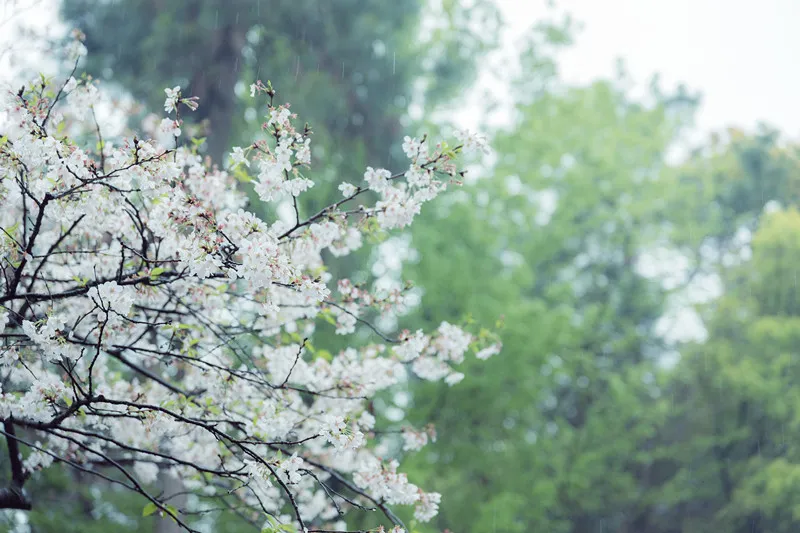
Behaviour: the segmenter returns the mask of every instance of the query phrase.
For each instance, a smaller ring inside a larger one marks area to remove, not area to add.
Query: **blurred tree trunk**
[[[158,486],[160,491],[167,497],[176,494],[184,492],[184,488],[181,480],[165,472],[159,474]],[[168,515],[156,520],[154,528],[154,533],[182,533],[184,530],[172,519]],[[168,499],[167,504],[174,507],[179,510],[185,509],[187,504],[187,494],[179,494],[181,495]]]
[[[200,105],[195,118],[201,121],[208,120],[207,145],[207,153],[215,163],[222,165],[225,152],[229,141],[236,102],[234,91],[239,75],[239,65],[242,47],[244,43],[244,35],[241,28],[231,25],[215,31],[210,44],[209,62],[199,71],[195,73],[187,95],[199,97]]]

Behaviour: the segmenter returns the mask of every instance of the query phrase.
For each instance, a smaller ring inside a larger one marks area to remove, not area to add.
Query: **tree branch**
[[[32,504],[23,487],[26,477],[22,468],[18,443],[16,437],[15,428],[10,417],[3,422],[8,449],[8,453],[10,461],[12,477],[10,487],[0,489],[0,509],[12,509],[29,510],[32,508]]]

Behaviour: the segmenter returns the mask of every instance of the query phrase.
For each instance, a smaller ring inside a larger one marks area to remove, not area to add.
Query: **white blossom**
[[[407,429],[402,432],[404,442],[403,449],[405,451],[417,451],[424,447],[428,442],[428,433]]]
[[[79,40],[75,39],[70,42],[67,49],[67,56],[70,60],[74,61],[78,59],[87,55],[88,51],[85,45]]]
[[[419,500],[415,506],[415,510],[414,515],[416,519],[422,522],[429,522],[438,513],[439,505],[441,501],[441,494],[433,492],[421,494]]]
[[[389,186],[389,180],[391,177],[391,172],[384,169],[373,169],[372,167],[368,167],[364,175],[364,179],[367,183],[369,189],[380,193],[386,191]]]
[[[166,87],[164,90],[166,97],[164,103],[164,108],[165,112],[170,113],[177,109],[178,102],[180,95],[180,86],[176,86],[171,89]]]
[[[161,121],[159,130],[171,136],[177,137],[181,135],[180,123],[176,120],[173,120],[169,118],[165,118]]]
[[[71,76],[70,76],[63,88],[64,93],[69,93],[73,91],[77,86],[78,84],[75,78]]]
[[[343,182],[337,187],[344,197],[349,197],[353,195],[357,192],[358,188],[355,186],[347,182]]]
[[[245,155],[244,150],[240,147],[234,147],[231,152],[230,157],[231,166],[236,166],[240,164],[244,164],[245,166],[250,167],[250,162]]]
[[[303,460],[294,453],[291,457],[281,462],[278,468],[278,472],[282,475],[287,482],[294,484],[299,483],[301,479],[301,475],[299,469],[303,468]]]
[[[124,286],[114,282],[106,282],[90,289],[88,294],[92,298],[96,300],[98,306],[107,311],[112,310],[117,313],[124,316],[129,314],[135,300],[135,288],[131,286]]]
[[[485,360],[496,354],[500,353],[502,346],[500,343],[495,343],[481,350],[476,353],[476,358],[481,360]]]
[[[488,155],[490,151],[486,137],[478,133],[472,132],[466,129],[455,131],[454,135],[458,141],[462,143],[465,150],[481,153]]]
[[[425,335],[422,330],[417,330],[413,335],[409,335],[400,345],[394,347],[394,351],[402,361],[406,362],[411,361],[418,357],[423,351],[427,347],[428,339]]]
[[[156,482],[159,470],[158,466],[150,462],[138,461],[134,463],[133,468],[134,473],[137,477],[140,483],[151,484]]]

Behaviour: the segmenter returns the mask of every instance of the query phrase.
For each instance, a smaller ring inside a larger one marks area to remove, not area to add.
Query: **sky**
[[[697,126],[702,132],[733,125],[750,129],[761,120],[778,128],[794,139],[800,138],[800,107],[797,102],[800,91],[800,75],[797,64],[800,46],[800,0],[557,0],[557,7],[571,13],[583,26],[574,46],[563,53],[559,65],[563,77],[570,82],[585,83],[597,77],[613,75],[617,58],[623,58],[628,71],[635,81],[646,83],[652,74],[659,73],[668,88],[682,81],[689,89],[703,93],[702,105],[697,118]],[[511,27],[508,39],[512,40],[546,12],[544,0],[498,0]]]

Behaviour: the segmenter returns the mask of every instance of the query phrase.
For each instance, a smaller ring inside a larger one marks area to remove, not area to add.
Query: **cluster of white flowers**
[[[364,441],[364,435],[361,431],[352,429],[348,427],[343,417],[338,415],[329,414],[324,417],[320,430],[321,435],[338,450],[344,450],[348,448],[357,449],[363,445]]]
[[[433,350],[443,359],[459,363],[463,361],[464,355],[468,349],[473,337],[461,328],[443,321],[438,330],[439,335],[435,338],[432,344]]]
[[[90,117],[94,105],[98,97],[98,90],[96,86],[90,83],[82,83],[79,85],[73,77],[65,86],[65,93],[69,89],[67,97],[71,108],[71,112],[76,116],[80,118],[85,118]]]
[[[94,133],[94,119],[85,119],[99,89],[94,84],[69,78],[60,91],[43,80],[21,92],[4,90],[0,96],[0,219],[3,238],[0,251],[6,282],[0,294],[0,365],[5,373],[0,394],[0,415],[31,438],[36,447],[21,466],[33,472],[57,463],[56,456],[92,470],[117,458],[125,476],[147,486],[163,472],[181,480],[185,488],[235,507],[262,509],[281,522],[335,528],[340,509],[351,502],[415,505],[417,520],[430,520],[436,513],[441,496],[423,492],[398,471],[398,461],[384,462],[375,447],[380,443],[370,400],[378,392],[404,383],[409,370],[421,378],[453,384],[464,377],[456,369],[470,348],[482,359],[499,352],[499,343],[484,348],[471,333],[445,322],[432,334],[418,331],[387,338],[367,322],[374,313],[396,314],[405,307],[406,294],[400,289],[376,293],[325,271],[324,255],[343,256],[361,247],[373,219],[384,229],[403,227],[459,173],[445,144],[430,150],[426,141],[407,138],[403,147],[411,162],[407,172],[368,168],[364,187],[341,183],[341,197],[324,210],[305,218],[297,206],[296,220],[267,223],[244,209],[248,199],[227,171],[209,167],[191,146],[166,147],[149,138],[105,139],[99,150],[49,132],[57,117]],[[265,128],[270,140],[232,149],[228,161],[239,177],[252,171],[255,192],[263,201],[294,200],[314,185],[303,173],[311,162],[309,131],[296,129],[288,105],[268,107]],[[334,355],[312,345],[319,317],[334,321],[337,334],[350,335],[363,323],[374,342],[358,342]],[[181,134],[181,111],[198,105],[176,87],[165,89],[164,111],[175,116],[162,119],[161,130],[176,138]],[[353,482],[347,500],[329,492],[326,484],[332,476]],[[406,431],[404,449],[415,450],[426,444],[433,433]],[[185,526],[186,515],[168,509],[166,495],[151,502]],[[368,189],[379,197],[373,205],[345,205],[363,200]],[[251,87],[252,95],[275,92],[259,82]],[[54,102],[43,95],[63,93],[66,97]]]
[[[234,147],[230,155],[231,166],[236,166],[240,164],[244,164],[245,166],[250,167],[250,161],[246,157],[245,151],[240,147]]]
[[[465,129],[466,130],[458,130],[453,134],[459,142],[461,142],[466,150],[480,152],[487,155],[490,153],[488,142],[485,136]]]
[[[179,137],[181,135],[180,122],[169,118],[164,118],[160,124],[160,129],[162,132],[175,137]]]
[[[386,229],[401,228],[409,225],[420,212],[423,204],[435,198],[442,192],[446,190],[448,182],[456,182],[460,174],[450,158],[451,150],[444,144],[437,145],[433,153],[430,153],[427,140],[406,137],[402,148],[411,162],[406,172],[393,175],[389,170],[368,168],[364,175],[364,180],[367,184],[366,188],[379,194],[380,198],[373,211],[377,213],[377,219],[381,227]],[[355,193],[353,186],[345,182],[340,188],[345,197]],[[464,143],[464,148],[470,150],[481,150],[482,146],[474,141],[469,143]],[[403,182],[395,183],[399,177],[405,178]],[[447,179],[441,180],[442,175]]]
[[[464,374],[453,370],[453,365],[457,365],[463,362],[465,354],[472,345],[477,343],[475,337],[457,326],[444,322],[438,328],[437,335],[430,336],[419,330],[414,333],[404,331],[400,336],[401,343],[393,348],[393,352],[404,362],[411,363],[411,367],[416,375],[425,379],[436,381],[443,380],[449,385],[453,385],[459,382],[464,378]],[[475,355],[482,359],[488,359],[491,355],[499,353],[502,345],[498,342],[479,350]]]
[[[343,182],[338,186],[338,190],[341,191],[344,197],[350,197],[354,195],[358,191],[357,187],[347,182]]]
[[[403,332],[402,339],[402,343],[394,348],[395,354],[404,362],[412,361],[420,356],[428,344],[428,338],[421,329],[419,330],[412,335],[408,332]]]
[[[437,515],[441,501],[441,494],[433,492],[421,493],[419,500],[416,505],[414,515],[416,519],[422,522],[427,522]]]
[[[119,315],[125,316],[129,314],[136,299],[136,288],[130,285],[121,285],[113,281],[109,281],[96,286],[89,289],[87,294],[99,308],[107,312],[112,311]]]
[[[353,478],[356,484],[371,491],[390,504],[415,505],[415,518],[423,522],[430,521],[437,513],[441,497],[440,493],[430,492],[426,493],[413,484],[409,482],[405,474],[397,472],[399,463],[394,460],[384,463],[375,458],[362,461],[359,469],[354,473]]]
[[[495,343],[480,350],[476,354],[476,358],[482,360],[486,360],[492,356],[500,353],[502,346],[500,343]]]
[[[72,361],[76,360],[80,355],[80,351],[78,347],[71,343],[66,342],[64,332],[67,320],[66,316],[62,314],[54,314],[41,320],[36,324],[25,319],[22,323],[22,330],[26,336],[42,349],[46,351],[46,356],[52,360],[57,362],[62,357]]]
[[[404,442],[403,449],[405,451],[418,451],[428,444],[429,440],[428,432],[418,431],[407,428],[403,432],[403,438]]]
[[[278,471],[287,483],[296,484],[301,481],[301,475],[299,471],[303,466],[303,460],[297,456],[297,453],[293,453],[291,457],[281,462],[278,468]]]

